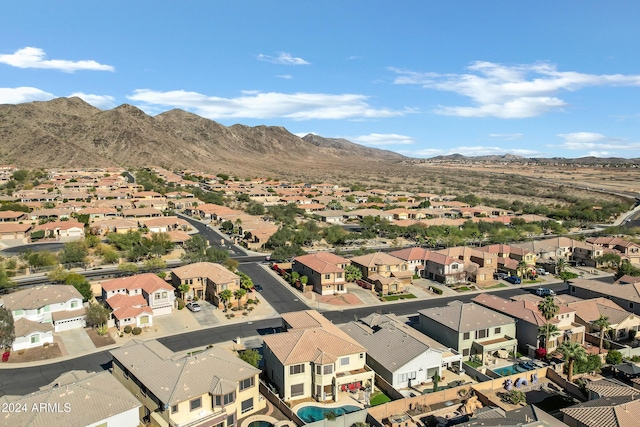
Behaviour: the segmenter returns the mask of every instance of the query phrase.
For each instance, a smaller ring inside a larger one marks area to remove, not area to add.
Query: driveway
[[[198,323],[203,327],[208,327],[216,325],[220,323],[214,313],[218,309],[208,302],[204,300],[199,300],[198,303],[202,308],[202,310],[198,312],[191,313]],[[185,310],[189,310],[185,308]]]
[[[83,355],[95,351],[96,347],[95,346],[83,328],[79,328],[61,332],[56,334],[62,342],[69,356],[76,356]]]

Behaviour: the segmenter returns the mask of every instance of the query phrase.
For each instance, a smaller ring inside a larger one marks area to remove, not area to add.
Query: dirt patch
[[[110,345],[115,344],[115,340],[111,337],[111,332],[104,336],[100,336],[95,329],[91,328],[86,328],[85,330],[87,334],[94,344],[96,348]]]
[[[330,295],[326,295],[322,296],[318,295],[315,296],[315,301],[322,303],[334,305],[358,305],[363,303],[355,294],[345,293],[347,294]]]
[[[22,350],[18,352],[14,351],[11,352],[8,362],[11,363],[20,363],[42,361],[57,358],[62,356],[62,352],[57,343],[47,345],[47,347],[42,346],[40,347]]]

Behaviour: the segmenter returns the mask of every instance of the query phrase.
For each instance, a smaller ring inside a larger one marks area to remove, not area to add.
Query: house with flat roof
[[[84,328],[86,323],[86,317],[82,296],[75,287],[68,285],[47,285],[28,288],[4,295],[2,300],[5,308],[10,311],[14,320],[15,332],[16,337],[12,347],[14,351],[30,348],[38,347],[46,343],[53,344],[53,332],[59,332],[79,328]]]
[[[240,425],[238,421],[265,408],[266,400],[259,395],[259,378],[260,370],[243,361],[235,354],[223,348],[213,347],[204,350],[182,354],[173,352],[155,340],[143,341],[133,340],[119,348],[111,350],[113,376],[142,403],[139,420],[148,423],[162,427],[197,426],[213,426],[228,427]]]
[[[371,368],[387,382],[397,389],[407,388],[417,384],[431,382],[433,377],[437,374],[441,377],[443,368],[449,367],[455,363],[460,370],[462,356],[454,350],[443,345],[421,333],[400,320],[393,314],[381,314],[373,313],[356,321],[352,321],[340,327],[343,331],[367,349],[366,357],[367,365]]]
[[[332,295],[336,293],[346,293],[346,281],[344,268],[352,262],[347,259],[329,252],[318,252],[297,257],[292,261],[292,271],[308,277],[308,284],[312,285],[315,292],[321,295]]]
[[[276,387],[281,398],[286,401],[310,398],[320,401],[331,400],[338,400],[340,391],[349,391],[365,388],[373,391],[375,374],[366,364],[366,349],[347,334],[315,310],[282,313],[284,332],[264,336],[263,352],[265,365],[264,370],[266,376]]]
[[[22,396],[14,395],[5,395],[0,398],[0,406],[7,408],[26,408],[26,411],[5,411],[0,421],[1,426],[16,426],[27,427],[50,426],[81,427],[138,427],[140,423],[140,412],[141,404],[109,371],[91,372],[74,370],[63,374],[39,390]]]
[[[463,303],[459,301],[454,301],[445,306],[419,310],[419,322],[415,327],[421,332],[462,354],[463,360],[468,360],[473,356],[485,363],[487,356],[501,350],[515,353],[518,343],[516,339],[516,324],[514,319],[499,312],[474,303]]]

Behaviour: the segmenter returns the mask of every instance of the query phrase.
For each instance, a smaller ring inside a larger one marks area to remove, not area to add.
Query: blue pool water
[[[271,423],[267,421],[261,420],[257,421],[254,421],[250,423],[249,423],[248,427],[271,427],[275,426]]]
[[[310,405],[302,408],[297,411],[297,415],[306,423],[311,423],[322,420],[328,412],[332,411],[338,416],[349,413],[361,410],[362,409],[358,407],[353,405],[346,405],[338,407],[328,408]]]
[[[518,374],[529,371],[530,369],[524,367],[519,365],[520,364],[513,364],[515,365],[511,365],[491,370],[501,376],[508,376],[516,374]],[[531,368],[534,369],[536,368]]]

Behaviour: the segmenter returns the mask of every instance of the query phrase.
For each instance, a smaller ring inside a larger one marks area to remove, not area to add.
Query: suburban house
[[[137,427],[141,424],[139,415],[141,404],[108,370],[94,373],[75,370],[63,374],[47,385],[32,393],[23,396],[7,395],[0,397],[0,407],[28,408],[26,411],[5,411],[2,418],[2,425],[27,427],[46,426],[87,427]]]
[[[600,329],[592,323],[602,316],[606,317],[609,323],[610,331],[606,334],[614,341],[623,340],[629,338],[629,332],[632,330],[636,332],[640,330],[640,317],[627,311],[614,302],[606,298],[595,298],[591,299],[567,303],[566,306],[576,311],[576,322],[584,326],[589,333],[597,332]]]
[[[33,225],[29,223],[9,222],[0,222],[0,241],[4,241],[8,240],[19,241],[23,243],[27,243],[29,235],[29,231],[32,229]]]
[[[442,369],[456,363],[459,371],[461,367],[461,355],[455,351],[422,334],[392,314],[385,315],[374,313],[357,321],[352,321],[341,327],[344,332],[367,349],[366,357],[367,365],[395,389],[407,388],[418,384],[430,382],[435,375],[442,376]]]
[[[498,258],[498,268],[506,270],[512,273],[518,273],[522,262],[523,264],[523,270],[530,271],[534,269],[536,264],[536,254],[525,249],[503,244],[495,244],[476,248],[481,251],[496,255]]]
[[[459,301],[454,301],[443,307],[437,307],[429,309],[419,310],[419,322],[416,326],[418,330],[446,346],[451,348],[462,354],[463,361],[469,360],[472,356],[481,360],[483,364],[486,364],[488,356],[500,351],[515,352],[519,343],[516,339],[516,324],[512,318],[501,313],[473,303],[463,303]]]
[[[276,387],[281,398],[286,401],[310,398],[320,401],[331,400],[339,400],[339,392],[354,391],[363,388],[373,390],[375,373],[366,366],[366,349],[343,331],[315,310],[282,313],[284,332],[264,336],[263,350],[266,376]]]
[[[556,316],[549,321],[558,328],[560,335],[551,337],[545,348],[544,337],[540,333],[540,328],[548,323],[538,308],[538,304],[543,298],[538,298],[537,302],[526,299],[520,300],[507,300],[492,294],[482,293],[473,298],[473,302],[505,314],[517,320],[516,335],[520,348],[530,354],[539,348],[544,348],[549,351],[555,350],[563,341],[567,340],[584,344],[585,327],[576,322],[575,316],[576,310],[565,305],[558,304],[559,310]]]
[[[412,247],[388,253],[407,262],[411,271],[420,276],[440,283],[447,284],[463,283],[467,280],[464,263],[456,259],[441,253],[417,247]]]
[[[173,231],[175,230],[188,231],[192,228],[186,220],[179,218],[175,216],[168,216],[166,217],[154,218],[143,220],[144,226],[152,233],[159,233]]]
[[[189,285],[189,290],[184,298],[191,299],[195,297],[209,301],[219,307],[223,303],[219,296],[222,291],[227,290],[234,292],[240,288],[240,277],[220,264],[207,262],[199,262],[175,268],[171,270],[171,282],[175,288],[184,284]]]
[[[409,268],[409,264],[405,261],[401,259],[383,252],[378,252],[370,254],[364,255],[351,258],[351,264],[357,267],[361,270],[363,279],[373,284],[375,291],[384,295],[399,293],[404,291],[405,285],[411,284],[413,273]]]
[[[205,426],[218,426],[223,427],[240,426],[239,419],[249,416],[265,408],[266,400],[259,395],[259,378],[260,370],[241,360],[236,354],[219,347],[212,347],[199,352],[179,354],[173,352],[155,340],[143,341],[135,340],[111,351],[113,375],[130,392],[135,395],[142,405],[138,420],[162,427]]]
[[[64,240],[76,240],[83,239],[85,235],[84,228],[84,224],[74,220],[69,220],[67,221],[61,221],[49,222],[35,226],[31,232],[32,235],[37,232],[43,233],[43,237],[49,237]]]
[[[3,303],[5,308],[10,311],[14,320],[15,332],[15,340],[12,347],[14,351],[30,348],[38,347],[46,343],[53,343],[53,332],[60,332],[72,329],[85,327],[85,312],[82,295],[71,285],[46,285],[17,291],[3,296]]]
[[[640,263],[640,245],[630,242],[618,237],[598,237],[596,238],[588,238],[587,242],[598,246],[604,248],[611,250],[620,255],[622,259],[625,259],[632,263],[636,264]]]
[[[292,271],[308,277],[308,284],[312,285],[314,292],[324,295],[332,295],[336,293],[346,293],[346,281],[344,268],[352,262],[347,259],[329,252],[318,252],[297,257],[292,261]]]
[[[105,281],[101,284],[102,290],[102,299],[112,310],[116,325],[120,329],[127,325],[142,327],[153,326],[153,316],[172,314],[175,299],[174,288],[152,272]]]
[[[612,284],[596,280],[590,280],[577,278],[571,280],[568,285],[568,291],[570,295],[583,299],[601,298],[606,298],[614,302],[619,306],[637,315],[640,315],[640,278],[632,278],[632,280],[623,280],[623,278]]]
[[[640,418],[640,398],[636,395],[621,396],[605,397],[580,403],[576,405],[561,409],[563,416],[562,421],[566,424],[572,427],[601,427],[605,426],[626,427],[630,427],[637,426]]]
[[[439,253],[460,261],[464,263],[464,267],[467,279],[480,284],[488,283],[493,281],[493,275],[498,267],[498,255],[487,252],[484,252],[477,249],[464,246],[459,246],[436,251]]]

